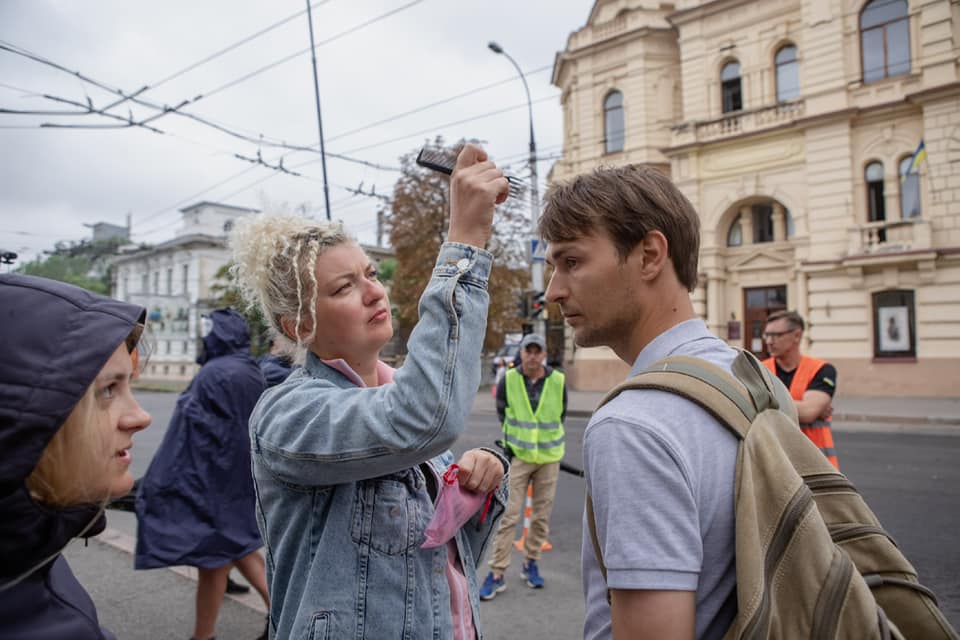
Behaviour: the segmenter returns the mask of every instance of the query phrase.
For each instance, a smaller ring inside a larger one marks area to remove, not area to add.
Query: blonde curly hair
[[[258,307],[281,346],[301,357],[315,336],[317,328],[316,307],[317,293],[316,258],[330,248],[345,243],[357,243],[339,222],[319,221],[288,214],[266,214],[246,217],[237,221],[228,239],[233,253],[232,273],[243,298],[250,307]],[[294,336],[287,335],[281,323],[283,317],[294,321]],[[309,317],[309,333],[302,336],[301,327]]]

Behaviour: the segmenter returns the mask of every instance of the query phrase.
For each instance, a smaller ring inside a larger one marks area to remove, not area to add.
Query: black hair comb
[[[416,161],[418,165],[446,175],[451,175],[455,167],[456,160],[446,149],[432,149],[427,147],[423,147],[418,154]],[[518,198],[522,196],[527,187],[523,181],[514,176],[504,174],[509,184],[509,195]]]

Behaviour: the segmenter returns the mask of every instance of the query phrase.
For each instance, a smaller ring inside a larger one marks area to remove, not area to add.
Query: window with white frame
[[[860,15],[861,46],[863,83],[869,83],[891,77],[910,73],[910,53],[908,6],[907,0],[873,0],[865,5]]]
[[[742,110],[743,106],[741,86],[740,65],[738,61],[730,61],[722,67],[720,77],[721,81],[722,103],[722,109],[723,113],[729,113]]]
[[[624,149],[625,137],[625,122],[622,92],[614,90],[609,93],[604,101],[604,118],[605,152],[610,153],[620,152]]]
[[[743,245],[743,232],[742,227],[741,216],[739,213],[732,222],[727,235],[727,246],[732,247],[737,247]]]
[[[900,199],[901,217],[903,220],[921,217],[920,187],[919,174],[911,169],[913,159],[913,155],[908,155],[901,160],[899,164],[900,188]]]
[[[865,178],[867,193],[867,216],[868,222],[874,222],[886,220],[885,210],[884,187],[884,172],[882,163],[876,161],[868,164],[865,169]]]
[[[785,45],[778,50],[775,56],[777,102],[783,102],[795,99],[800,96],[799,75],[799,65],[797,57],[797,48],[793,45]]]

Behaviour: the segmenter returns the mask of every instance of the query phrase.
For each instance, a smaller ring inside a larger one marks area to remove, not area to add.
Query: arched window
[[[868,222],[882,221],[886,219],[885,214],[884,189],[884,174],[882,162],[872,162],[866,166],[865,173],[865,180],[867,188],[867,196]]]
[[[232,230],[234,225],[234,221],[231,219],[229,219],[225,221],[223,225],[223,229],[224,233],[228,233]]]
[[[722,112],[727,113],[742,110],[742,95],[741,88],[740,67],[739,63],[735,61],[731,61],[724,65],[721,71]]]
[[[920,218],[921,214],[921,210],[919,176],[918,172],[911,172],[911,167],[913,159],[913,155],[908,155],[901,160],[899,164],[900,186],[900,199],[901,215],[902,219]]]
[[[797,98],[800,94],[799,79],[799,66],[796,47],[792,45],[787,45],[780,48],[775,55],[777,102],[783,102]]]
[[[889,77],[905,74],[910,71],[910,55],[907,0],[873,0],[866,4],[860,16],[863,80],[866,84]]]
[[[604,103],[604,117],[605,153],[612,153],[624,150],[625,134],[625,123],[622,92],[612,91],[606,97]]]
[[[743,244],[742,231],[741,216],[737,215],[730,226],[727,237],[727,246],[732,247],[740,246]]]

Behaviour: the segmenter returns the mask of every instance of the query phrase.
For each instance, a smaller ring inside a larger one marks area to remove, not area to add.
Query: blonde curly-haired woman
[[[410,336],[405,364],[395,371],[379,359],[379,351],[393,335],[391,307],[372,261],[340,225],[291,216],[264,216],[239,224],[232,237],[236,277],[248,300],[256,304],[280,339],[302,352],[304,365],[261,397],[250,422],[259,523],[266,547],[272,636],[283,638],[481,638],[476,565],[506,500],[504,477],[508,463],[493,450],[471,449],[459,459],[461,487],[494,496],[448,543],[427,550],[421,547],[444,469],[455,461],[448,449],[463,431],[479,384],[481,351],[489,299],[486,287],[493,257],[483,248],[489,239],[494,206],[506,198],[508,182],[480,148],[469,145],[461,152],[451,182],[450,229],[420,303],[420,321]]]

